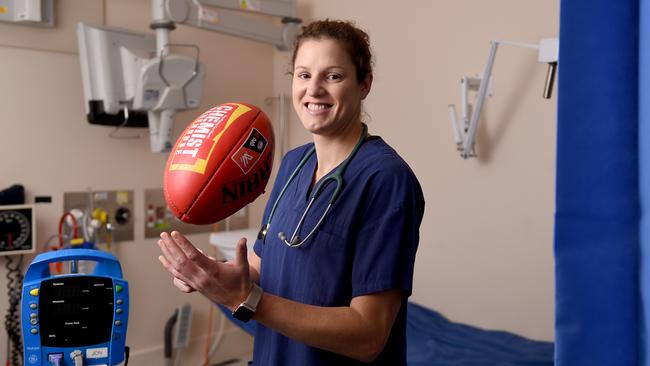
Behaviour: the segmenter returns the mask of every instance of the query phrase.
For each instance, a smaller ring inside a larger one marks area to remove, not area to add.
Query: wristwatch
[[[233,317],[243,322],[248,322],[255,314],[259,303],[262,297],[263,291],[261,287],[254,283],[252,289],[248,296],[232,313]]]

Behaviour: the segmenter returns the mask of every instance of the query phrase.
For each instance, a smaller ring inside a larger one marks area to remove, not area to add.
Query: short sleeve
[[[415,257],[419,242],[419,230],[424,210],[424,200],[420,185],[408,166],[380,172],[369,183],[366,208],[360,222],[361,228],[356,239],[352,275],[352,296],[354,297],[396,288],[401,289],[406,297],[411,295]]]

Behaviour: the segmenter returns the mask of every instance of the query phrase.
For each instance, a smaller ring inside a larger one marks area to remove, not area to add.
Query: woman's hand
[[[192,244],[188,239],[175,230],[170,234],[162,233],[158,244],[162,252],[159,259],[162,264],[174,277],[173,284],[183,292],[198,291],[212,301],[226,306],[232,310],[245,300],[251,289],[252,285],[249,275],[249,265],[247,259],[246,239],[241,238],[237,245],[235,261],[222,263],[206,255]]]

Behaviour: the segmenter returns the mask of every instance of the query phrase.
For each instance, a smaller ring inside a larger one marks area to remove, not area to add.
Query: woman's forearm
[[[265,293],[258,307],[255,320],[294,340],[322,349],[367,362],[371,361],[377,357],[384,347],[400,305],[400,298],[399,291],[388,291],[383,293],[364,296],[353,299],[351,306],[341,307],[322,307],[304,304]]]

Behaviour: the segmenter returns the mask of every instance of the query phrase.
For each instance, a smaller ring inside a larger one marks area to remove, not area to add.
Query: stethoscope
[[[289,241],[286,235],[283,231],[278,233],[278,238],[291,248],[296,248],[301,246],[314,234],[321,224],[332,206],[335,202],[339,195],[344,182],[342,177],[348,165],[366,139],[368,129],[366,125],[362,123],[363,129],[358,141],[348,156],[337,168],[332,174],[321,180],[321,181],[312,192],[309,202],[298,223]],[[336,182],[336,187],[332,195],[324,212],[314,227],[302,241],[298,235],[303,225],[306,216],[315,200],[320,196],[327,183],[332,181]],[[315,146],[313,146],[300,161],[283,187],[273,205],[266,224],[264,224],[258,234],[258,239],[264,241],[269,229],[277,207],[287,188],[315,151]]]

